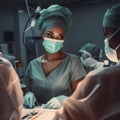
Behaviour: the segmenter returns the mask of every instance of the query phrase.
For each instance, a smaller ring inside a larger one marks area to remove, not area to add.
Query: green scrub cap
[[[37,27],[38,27],[41,33],[42,34],[45,30],[45,29],[49,28],[53,26],[53,27],[57,25],[57,26],[61,26],[66,32],[71,24],[72,20],[72,15],[71,11],[67,8],[56,4],[57,5],[52,5],[50,6],[46,9],[41,10],[40,12],[40,16],[37,23]]]
[[[93,58],[98,59],[100,54],[100,50],[95,44],[91,43],[87,43],[85,44],[80,48],[79,52],[82,50],[86,51],[91,54]]]
[[[115,5],[110,9],[107,10],[103,18],[103,27],[110,27],[116,29],[120,27],[120,4],[117,4]]]

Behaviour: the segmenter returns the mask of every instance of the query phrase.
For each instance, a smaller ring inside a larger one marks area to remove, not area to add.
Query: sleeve
[[[80,61],[79,57],[74,57],[76,58],[71,58],[71,68],[72,66],[71,71],[71,83],[75,81],[76,80],[77,80],[86,76],[86,72],[81,62]]]

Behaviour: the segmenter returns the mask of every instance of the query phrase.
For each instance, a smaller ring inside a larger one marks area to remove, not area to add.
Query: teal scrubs
[[[42,67],[42,56],[39,57],[31,61],[28,66],[26,71],[24,79],[25,83],[29,90],[30,91],[32,91],[35,95],[39,104],[45,103],[53,97],[61,95],[70,96],[72,93],[71,85],[74,81],[79,79],[85,76],[86,74],[86,72],[83,67],[80,61],[78,56],[70,54],[67,54],[67,58],[66,56],[61,63],[47,76],[46,76]]]

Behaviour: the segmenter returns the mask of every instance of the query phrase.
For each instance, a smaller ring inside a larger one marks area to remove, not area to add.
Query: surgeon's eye
[[[43,36],[49,38],[53,38],[53,35],[50,33],[44,33]]]
[[[60,35],[59,38],[60,40],[64,40],[64,35]]]

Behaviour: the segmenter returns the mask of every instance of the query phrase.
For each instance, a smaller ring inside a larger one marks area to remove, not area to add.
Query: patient
[[[11,63],[6,59],[1,56],[1,53],[0,56],[0,120],[20,120],[22,109],[23,99],[23,95],[20,84],[18,76],[15,71]]]

